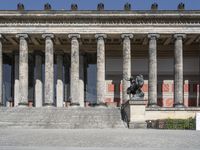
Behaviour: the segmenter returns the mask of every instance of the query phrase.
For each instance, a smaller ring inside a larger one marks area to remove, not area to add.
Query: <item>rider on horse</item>
[[[131,93],[133,96],[133,98],[140,98],[144,97],[144,94],[141,89],[144,83],[143,75],[139,74],[138,77],[137,75],[135,81],[132,75],[130,78],[131,79],[124,79],[131,82],[129,83],[131,84],[129,88],[127,90],[127,94],[129,94],[131,100]]]

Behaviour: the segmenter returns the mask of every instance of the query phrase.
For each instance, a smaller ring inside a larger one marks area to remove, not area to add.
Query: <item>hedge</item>
[[[186,129],[193,130],[197,127],[195,127],[196,123],[194,118],[182,119],[173,119],[167,118],[169,119],[155,120],[148,120],[147,123],[147,128],[165,129]]]

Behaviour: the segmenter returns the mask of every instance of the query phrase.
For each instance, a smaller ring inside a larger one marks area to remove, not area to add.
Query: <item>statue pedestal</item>
[[[130,100],[126,102],[122,107],[123,114],[124,114],[129,128],[131,129],[140,128],[147,128],[147,125],[145,121],[145,109],[147,101],[147,100]]]

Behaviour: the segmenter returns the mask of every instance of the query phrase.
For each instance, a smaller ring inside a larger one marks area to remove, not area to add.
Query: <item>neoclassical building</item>
[[[119,106],[129,99],[126,90],[131,83],[123,79],[143,73],[145,81],[143,88],[145,95],[145,99],[148,99],[147,107],[199,107],[200,49],[200,11],[196,10],[184,10],[184,5],[180,4],[177,10],[157,10],[157,4],[153,4],[150,10],[143,11],[137,10],[131,10],[130,4],[126,4],[123,10],[114,10],[116,11],[104,10],[103,4],[98,5],[97,10],[85,11],[79,11],[76,4],[72,4],[71,10],[52,10],[50,5],[46,4],[44,10],[37,11],[29,10],[25,10],[23,4],[19,4],[17,10],[9,11],[0,11],[0,89],[0,103],[6,107],[26,106],[30,103],[35,107],[50,106],[63,107],[65,102],[70,102],[71,106],[77,105],[84,107],[84,103],[88,103],[91,105],[99,105],[112,104]]]

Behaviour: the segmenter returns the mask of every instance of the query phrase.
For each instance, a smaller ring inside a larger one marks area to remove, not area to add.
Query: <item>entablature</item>
[[[95,26],[102,25],[107,26],[117,25],[119,26],[146,25],[153,26],[151,25],[163,26],[176,25],[174,26],[181,25],[195,25],[200,26],[200,11],[167,11],[161,10],[153,11],[149,10],[145,11],[91,11],[70,11],[62,10],[58,11],[54,10],[48,11],[30,11],[0,11],[0,26],[20,26],[24,25],[31,26],[31,25],[38,26],[55,26],[53,25],[59,26],[68,25],[77,26],[91,25]]]

